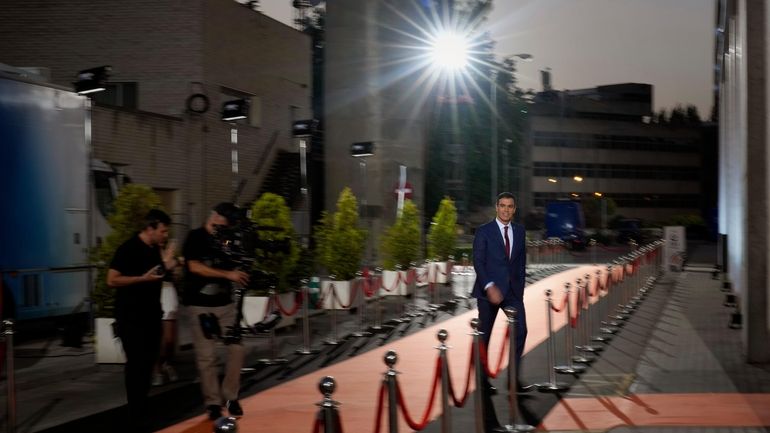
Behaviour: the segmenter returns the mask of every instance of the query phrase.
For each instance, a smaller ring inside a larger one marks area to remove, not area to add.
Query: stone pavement
[[[770,366],[747,365],[742,357],[738,331],[727,327],[732,310],[722,306],[724,295],[719,291],[721,283],[699,268],[709,268],[714,262],[715,246],[695,244],[689,251],[691,270],[660,280],[636,315],[589,371],[577,378],[559,376],[559,380],[572,381],[573,390],[557,399],[556,395],[539,394],[523,399],[524,414],[529,422],[554,430],[575,431],[583,430],[575,420],[583,420],[581,413],[567,415],[573,424],[557,421],[564,403],[601,395],[618,396],[685,393],[770,393]],[[125,398],[121,365],[98,365],[93,363],[93,345],[87,344],[81,349],[61,347],[57,338],[22,343],[16,350],[17,432],[58,431],[102,431],[103,421],[119,414]],[[191,349],[178,352],[176,364],[181,381],[152,389],[152,400],[163,426],[200,413],[201,404]],[[252,394],[289,378],[280,369],[256,367],[253,373],[244,377],[244,393]],[[526,356],[523,364],[525,381],[536,382],[546,378],[540,360],[544,359],[544,347],[538,347]],[[598,427],[596,431],[631,432],[663,431],[639,424],[633,425],[622,417]],[[278,344],[282,354],[302,345],[297,326],[279,332]],[[270,353],[267,341],[263,338],[247,339],[249,366]],[[453,409],[454,431],[472,431],[472,412],[466,409]],[[325,314],[311,317],[314,343],[329,333],[329,319]],[[357,329],[356,315],[340,313],[339,335],[347,335]],[[507,418],[507,404],[504,391],[494,399],[499,419],[504,422]],[[408,305],[392,299],[386,310],[389,317],[397,315]],[[710,427],[688,424],[670,432],[719,431]],[[770,425],[770,421],[760,426],[732,425],[735,429],[722,431],[754,432]],[[769,406],[759,410],[759,422],[766,420],[770,411]],[[439,432],[438,423],[434,421],[424,430]],[[3,382],[0,403],[5,408],[5,382]],[[301,363],[295,363],[299,372],[304,370]],[[420,328],[418,323],[408,333]]]

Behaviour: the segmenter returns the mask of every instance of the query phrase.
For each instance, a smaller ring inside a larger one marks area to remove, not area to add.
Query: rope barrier
[[[471,351],[469,355],[469,365],[466,378],[465,385],[465,389],[461,398],[458,398],[454,391],[453,382],[452,380],[449,380],[450,395],[453,401],[453,405],[458,408],[462,408],[465,404],[470,393],[470,383],[472,372],[473,372],[474,362],[473,352]]]
[[[414,430],[421,430],[425,428],[430,420],[430,415],[432,411],[440,378],[441,378],[441,366],[440,359],[437,357],[436,369],[427,406],[422,418],[420,422],[416,422],[411,416],[408,410],[407,410],[400,384],[396,380],[396,385],[398,404],[401,408],[401,412],[410,428]]]
[[[375,424],[374,433],[380,433],[382,421],[382,417],[384,409],[384,399],[386,391],[386,386],[385,381],[381,382],[381,386],[378,394],[377,407],[375,419]]]
[[[347,309],[351,307],[356,297],[356,290],[351,290],[350,292],[349,303],[346,305],[342,302],[337,293],[336,288],[334,284],[330,284],[331,289],[334,301],[343,309]]]
[[[480,346],[482,363],[485,369],[487,375],[492,378],[496,378],[499,374],[502,369],[503,362],[510,335],[510,330],[506,327],[505,335],[500,352],[497,365],[495,369],[491,370],[488,365],[488,358],[487,349],[485,344],[481,344]]]
[[[274,294],[275,304],[282,315],[288,317],[292,316],[297,313],[299,309],[302,302],[302,292],[296,292],[295,294],[294,303],[293,307],[289,310],[285,309],[282,305],[280,301],[279,294]]]

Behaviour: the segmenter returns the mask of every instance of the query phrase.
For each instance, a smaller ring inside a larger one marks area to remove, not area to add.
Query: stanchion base
[[[570,388],[570,386],[564,383],[556,382],[554,383],[549,383],[537,384],[535,385],[539,392],[550,393],[559,393],[568,391]]]
[[[276,365],[288,363],[288,359],[282,358],[269,359],[265,358],[267,359],[260,359],[256,361],[256,364],[261,365]]]
[[[316,349],[304,349],[300,348],[302,349],[297,349],[294,354],[303,355],[311,355],[320,353],[320,350]]]
[[[351,337],[359,338],[364,337],[368,337],[372,336],[372,333],[370,332],[365,331],[361,331],[359,332],[355,332],[350,334]]]
[[[625,321],[629,320],[629,319],[628,315],[624,314],[619,314],[615,315],[609,316],[610,319]]]
[[[576,349],[582,352],[596,353],[604,350],[604,346],[594,345],[586,345],[582,346],[577,346]]]
[[[338,340],[326,339],[328,340],[324,340],[323,343],[325,345],[339,345],[341,342]]]
[[[610,320],[612,321],[602,321],[601,324],[609,327],[620,328],[624,326],[625,324],[626,323],[621,321],[621,322],[614,321]]]
[[[524,424],[515,424],[513,425],[505,425],[505,429],[509,432],[527,432],[534,431],[535,427],[530,425]]]
[[[583,364],[588,364],[592,363],[597,360],[596,359],[595,357],[591,356],[581,355],[577,355],[579,356],[573,356],[571,361]]]
[[[601,327],[599,330],[601,333],[610,335],[615,334],[620,330],[618,328],[608,327],[610,326],[606,327]]]
[[[554,369],[557,373],[562,374],[571,374],[573,375],[582,373],[586,370],[586,366],[582,365],[563,365],[561,366],[555,366]]]
[[[595,342],[608,343],[612,340],[612,337],[610,336],[602,336],[598,335],[600,336],[593,336],[591,337],[591,341]]]

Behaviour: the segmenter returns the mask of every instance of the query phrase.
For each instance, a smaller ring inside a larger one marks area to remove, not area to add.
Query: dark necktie
[[[508,225],[504,226],[504,238],[505,246],[506,258],[510,260],[510,242],[508,234],[508,227],[509,229]]]

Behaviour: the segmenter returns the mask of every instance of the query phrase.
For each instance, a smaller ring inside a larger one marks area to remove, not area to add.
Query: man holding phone
[[[116,251],[107,274],[107,284],[116,289],[115,314],[116,333],[121,340],[126,357],[124,373],[128,407],[128,423],[134,431],[149,431],[148,418],[148,397],[154,364],[157,358],[160,344],[162,311],[160,301],[162,283],[166,270],[173,269],[175,263],[173,242],[167,242],[169,234],[170,218],[165,212],[157,209],[151,209],[144,219],[141,231],[122,244]]]

